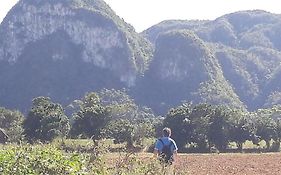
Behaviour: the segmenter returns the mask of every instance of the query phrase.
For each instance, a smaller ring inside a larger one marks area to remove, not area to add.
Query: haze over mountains
[[[101,0],[20,0],[18,4],[11,10],[1,24],[0,29],[0,105],[9,108],[15,108],[25,111],[30,105],[32,98],[39,96],[49,96],[54,100],[66,105],[83,96],[86,92],[97,91],[103,88],[128,89],[128,93],[140,104],[150,107],[158,114],[163,114],[170,108],[185,101],[191,101],[195,103],[205,102],[215,104],[225,104],[236,107],[240,107],[252,110],[280,103],[281,99],[281,20],[280,15],[273,14],[263,11],[244,11],[225,15],[213,21],[188,21],[176,20],[164,21],[152,27],[141,33],[136,33],[133,28],[114,13],[106,3]]]

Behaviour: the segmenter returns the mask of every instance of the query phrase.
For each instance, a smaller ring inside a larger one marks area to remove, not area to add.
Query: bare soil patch
[[[205,175],[226,175],[230,174],[241,175],[276,175],[281,174],[281,153],[270,153],[252,154],[254,153],[248,154],[242,154],[237,153],[233,154],[179,154],[179,158],[177,163],[175,165],[176,170],[182,170],[188,174]]]

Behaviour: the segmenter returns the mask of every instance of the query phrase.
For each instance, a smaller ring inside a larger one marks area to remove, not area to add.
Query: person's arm
[[[160,146],[159,140],[157,140],[155,144],[154,152],[152,153],[154,153],[154,157],[158,157],[159,156],[159,152]]]
[[[176,162],[178,155],[177,150],[178,152],[178,148],[174,140],[173,142],[174,148],[174,152],[173,157],[175,162]]]

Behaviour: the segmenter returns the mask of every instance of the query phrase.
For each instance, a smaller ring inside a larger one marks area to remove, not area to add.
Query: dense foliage
[[[28,145],[24,146],[15,146],[11,145],[3,147],[0,151],[0,173],[6,175],[25,174],[34,175],[49,174],[66,175],[64,174],[75,175],[110,175],[114,174],[123,175],[133,175],[162,174],[163,172],[170,173],[171,171],[169,167],[163,167],[156,159],[149,156],[144,156],[128,153],[117,155],[107,154],[103,152],[96,157],[95,153],[86,154],[68,153],[51,145],[37,146],[32,146]],[[185,169],[174,169],[175,173],[184,175]],[[95,150],[101,151],[100,147],[95,149]]]
[[[56,147],[44,145],[38,146],[30,145],[4,146],[0,153],[0,172],[8,175],[17,173],[28,174],[96,174],[144,174],[162,171],[161,165],[154,160],[144,161],[138,159],[129,152],[121,157],[108,160],[103,154],[117,149],[109,149],[114,147],[127,148],[127,151],[152,150],[154,142],[144,142],[153,139],[158,135],[159,128],[168,127],[172,128],[172,138],[176,141],[180,152],[212,152],[216,150],[220,152],[226,152],[236,147],[238,151],[243,151],[245,142],[249,141],[258,146],[263,140],[266,144],[262,151],[279,151],[281,138],[281,106],[277,105],[272,107],[251,112],[226,106],[219,106],[207,104],[199,104],[185,103],[172,109],[163,117],[155,117],[150,109],[136,105],[132,99],[123,91],[103,89],[99,92],[88,93],[80,100],[75,100],[72,105],[73,109],[70,119],[67,118],[61,105],[53,102],[47,97],[37,97],[33,99],[33,105],[27,116],[22,120],[20,113],[1,108],[2,123],[6,123],[3,128],[9,131],[5,126],[10,126],[14,118],[18,123],[17,129],[23,127],[24,132],[7,132],[11,138],[21,138],[30,142],[39,141],[43,142],[52,141],[56,138],[72,137],[85,138],[94,140],[93,144],[80,145],[84,142],[78,138],[77,145],[69,145],[66,140],[59,141]],[[71,126],[71,135],[67,134]],[[106,145],[109,140],[113,142]],[[113,159],[117,162],[112,164]]]
[[[0,128],[2,128],[6,133],[9,137],[9,141],[11,142],[20,141],[22,138],[23,128],[22,126],[24,118],[23,114],[18,111],[9,110],[4,108],[0,108]]]
[[[172,128],[173,132],[172,136],[176,141],[181,151],[188,149],[195,149],[196,152],[207,151],[211,151],[212,147],[214,147],[220,151],[225,151],[229,148],[229,144],[232,142],[236,143],[238,150],[243,151],[243,144],[248,140],[258,145],[261,140],[265,141],[267,146],[266,149],[269,150],[276,151],[280,149],[280,106],[275,106],[269,109],[261,109],[256,112],[249,112],[237,109],[230,108],[226,106],[217,106],[202,104],[193,106],[189,104],[184,104],[176,108],[171,109],[164,119],[164,126]]]
[[[89,138],[92,138],[94,141],[100,139],[102,136],[102,131],[109,121],[110,115],[109,117],[109,112],[107,108],[102,106],[100,102],[100,100],[97,94],[95,93],[88,93],[81,102],[79,111],[73,114],[72,135],[80,135],[85,136]]]
[[[68,133],[70,129],[69,121],[68,117],[64,114],[64,110],[60,104],[55,103],[51,102],[50,98],[46,97],[38,97],[34,99],[33,100],[33,105],[31,109],[23,123],[24,129],[24,134],[29,141],[37,141],[35,140],[44,141],[51,141],[57,137],[65,137]]]
[[[102,89],[101,91],[88,93],[80,100],[75,100],[71,105],[72,110],[68,111],[69,118],[66,116],[64,110],[60,104],[54,103],[47,97],[37,97],[33,99],[33,105],[25,119],[21,113],[1,108],[1,127],[6,130],[11,141],[16,141],[22,138],[30,142],[38,141],[47,142],[54,140],[56,138],[90,138],[96,143],[102,139],[112,139],[115,144],[125,143],[126,147],[131,149],[135,147],[144,148],[151,147],[145,143],[146,139],[153,138],[161,136],[161,128],[169,126],[172,130],[172,136],[176,141],[180,151],[210,152],[214,147],[220,151],[227,151],[230,147],[231,143],[235,143],[238,150],[243,152],[243,146],[246,141],[250,141],[254,144],[259,145],[260,140],[266,142],[266,151],[276,151],[280,149],[281,133],[281,105],[276,105],[271,108],[262,109],[252,112],[227,106],[185,103],[169,110],[167,114],[162,117],[156,117],[149,108],[138,106],[125,91],[110,89]]]
[[[84,163],[85,159],[83,155],[74,154],[68,155],[63,152],[52,146],[40,146],[34,147],[36,146],[25,145],[27,146],[13,146],[5,147],[0,150],[0,174],[10,175],[21,174],[37,175],[42,174],[70,174],[68,175],[86,174],[87,170]]]
[[[100,96],[102,105],[107,107],[109,109],[110,121],[105,128],[106,137],[114,139],[114,143],[121,143],[125,142],[128,148],[132,147],[135,142],[138,145],[142,145],[144,138],[152,137],[153,135],[154,126],[159,122],[155,117],[153,113],[150,108],[138,106],[130,96],[123,90],[116,90],[112,89],[110,90],[106,89],[102,89],[98,94]]]

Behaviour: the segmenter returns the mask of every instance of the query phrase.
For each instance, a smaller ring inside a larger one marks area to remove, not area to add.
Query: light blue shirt
[[[169,137],[161,137],[163,138],[159,138],[163,141],[164,144],[163,146],[162,142],[158,139],[155,145],[155,150],[157,150],[161,152],[163,148],[164,145],[170,145],[169,144],[172,142],[173,143],[170,148],[171,148],[172,153],[173,152],[178,150],[177,146],[174,140]]]

